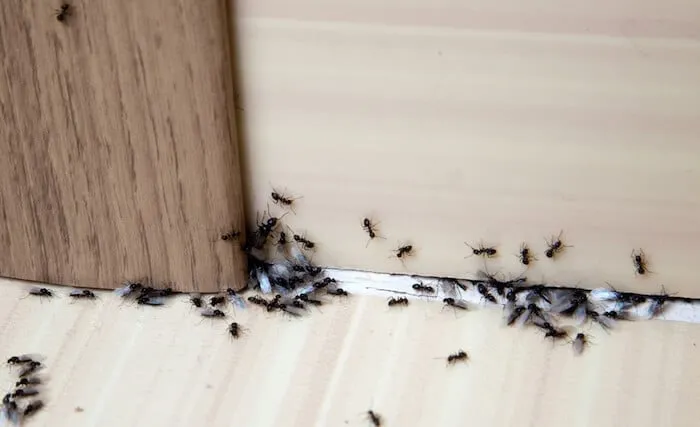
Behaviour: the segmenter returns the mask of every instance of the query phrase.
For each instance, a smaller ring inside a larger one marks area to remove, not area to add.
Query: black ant
[[[452,308],[463,310],[468,310],[468,306],[464,300],[457,299],[450,297],[448,297],[443,299],[443,303],[447,306],[454,307]]]
[[[201,316],[205,317],[216,318],[222,318],[226,317],[226,314],[222,311],[218,309],[206,308],[200,312]]]
[[[514,306],[508,315],[506,319],[506,323],[508,326],[512,326],[524,313],[527,309],[523,306]]]
[[[318,306],[320,306],[324,303],[320,300],[315,299],[309,297],[308,294],[300,294],[295,297],[295,298],[306,303]]]
[[[370,238],[367,243],[366,248],[370,241],[376,238],[383,238],[378,233],[377,227],[379,223],[372,223],[372,221],[368,218],[364,218],[362,224],[362,228],[366,231]]]
[[[338,287],[339,288],[331,289],[327,289],[326,292],[331,295],[343,297],[345,297],[349,296],[349,293],[343,289]]]
[[[399,298],[391,297],[388,302],[388,306],[396,306],[401,305],[406,306],[410,303],[406,297],[397,297]]]
[[[236,240],[240,237],[241,233],[242,232],[234,230],[229,232],[225,233],[220,236],[221,240],[225,241]]]
[[[280,249],[284,249],[287,244],[291,243],[291,240],[287,240],[287,236],[285,232],[281,231],[279,235],[279,237],[277,241],[277,244]]]
[[[481,243],[476,248],[465,242],[465,245],[469,246],[472,250],[473,254],[471,255],[481,256],[487,258],[491,258],[497,255],[497,250],[493,247],[486,247]]]
[[[231,336],[236,339],[238,339],[240,335],[241,329],[240,325],[236,322],[232,322],[228,327],[228,331]]]
[[[197,308],[202,308],[204,304],[204,302],[200,294],[192,294],[189,300],[192,305]]]
[[[18,376],[21,378],[25,377],[33,373],[37,370],[42,366],[41,362],[35,361],[30,361],[28,365],[20,372]]]
[[[462,350],[459,350],[459,352],[452,354],[447,357],[447,364],[452,365],[460,361],[466,362],[468,360],[468,356],[466,352]]]
[[[50,290],[46,288],[40,287],[34,287],[29,290],[29,294],[32,295],[43,297],[48,297],[50,298],[54,296],[53,292]]]
[[[545,252],[546,257],[552,259],[558,254],[563,251],[567,247],[572,247],[567,245],[564,245],[561,239],[563,233],[563,229],[557,237],[552,237],[547,243],[548,248]]]
[[[545,332],[545,338],[550,338],[554,341],[561,339],[564,339],[568,337],[568,333],[562,329],[558,329],[553,326],[548,322],[540,323],[536,323],[536,326],[544,330]]]
[[[36,385],[41,384],[41,379],[37,377],[30,377],[28,378],[22,378],[18,381],[16,382],[15,387],[18,387],[17,388],[26,386],[31,385]]]
[[[315,243],[305,238],[305,237],[294,234],[293,239],[297,242],[301,244],[304,249],[310,250],[315,248]]]
[[[587,337],[584,333],[578,333],[575,338],[572,342],[572,346],[575,354],[581,354],[585,348],[589,345],[589,341]]]
[[[225,298],[224,296],[214,296],[210,298],[209,302],[212,307],[215,307],[224,303],[226,299]]]
[[[403,245],[394,250],[395,254],[396,257],[400,259],[409,256],[411,256],[413,251],[413,246],[411,245]]]
[[[532,253],[530,249],[527,245],[528,244],[523,243],[520,248],[520,251],[518,256],[520,260],[520,262],[524,265],[529,266],[532,261],[537,259]]]
[[[137,304],[139,305],[160,306],[164,305],[164,303],[163,299],[159,297],[155,297],[147,295],[140,295],[136,300]]]
[[[490,293],[488,289],[483,283],[479,283],[477,286],[477,290],[482,296],[484,298],[488,301],[494,304],[498,302],[496,298]]]
[[[367,412],[367,416],[371,423],[372,423],[374,427],[381,427],[382,423],[382,419],[380,415],[372,410],[368,410]]]
[[[292,198],[281,193],[275,190],[274,189],[271,193],[271,197],[273,201],[273,203],[290,207],[291,208],[293,204],[294,201],[298,199],[299,198]]]
[[[7,361],[8,364],[14,365],[27,364],[35,361],[30,356],[24,355],[20,355],[22,356],[14,356],[10,357]]]
[[[435,289],[433,287],[425,285],[421,282],[422,283],[416,283],[412,285],[412,288],[416,291],[422,293],[430,294],[434,294],[435,293]]]
[[[63,3],[59,8],[55,10],[55,14],[57,21],[61,22],[65,22],[70,15],[72,14],[71,5],[67,3]]]
[[[269,303],[267,300],[259,296],[255,295],[248,297],[248,301],[256,305],[267,307]]]
[[[73,298],[80,299],[95,299],[97,298],[95,294],[90,290],[86,289],[82,290],[77,290],[77,289],[70,292],[69,296]]]
[[[646,257],[642,249],[637,250],[633,250],[631,255],[635,268],[636,274],[643,275],[649,271],[647,267],[647,262]]]
[[[324,279],[313,283],[312,286],[316,289],[321,289],[326,287],[332,283],[337,283],[336,279],[328,277],[325,277]]]
[[[32,415],[42,409],[44,405],[42,401],[40,400],[35,400],[27,405],[24,410],[23,415],[24,417],[28,417]]]
[[[32,396],[39,394],[39,390],[34,388],[20,388],[15,390],[12,394],[12,398],[22,398]]]

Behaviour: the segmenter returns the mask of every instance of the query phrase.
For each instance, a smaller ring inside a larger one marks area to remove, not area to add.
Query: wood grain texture
[[[223,231],[243,227],[242,192],[232,104],[232,86],[225,4],[217,0],[193,1],[73,1],[73,13],[63,25],[52,14],[57,2],[11,0],[0,3],[0,55],[3,73],[0,96],[0,275],[61,284],[109,288],[127,279],[148,278],[156,283],[170,282],[175,289],[213,291],[222,286],[243,286],[244,259],[236,247],[217,240]]]
[[[247,180],[250,186],[249,218],[266,208],[271,183],[304,197],[286,221],[320,243],[315,260],[326,265],[375,271],[465,276],[484,266],[479,258],[464,259],[469,250],[462,242],[496,244],[503,256],[488,266],[493,271],[523,272],[515,255],[522,241],[529,243],[540,259],[528,273],[533,279],[589,287],[609,282],[621,289],[657,293],[663,283],[668,291],[700,297],[695,265],[700,254],[700,144],[700,3],[681,0],[665,1],[661,12],[658,0],[564,3],[541,0],[524,3],[513,0],[428,1],[304,1],[254,0],[236,2],[238,66]],[[556,263],[544,258],[545,239],[562,231],[570,247]],[[635,277],[630,254],[634,248],[644,248],[654,275]],[[387,240],[369,244],[360,226],[363,216],[372,216]],[[388,257],[399,241],[412,242],[418,252],[404,264]]]
[[[499,309],[480,309],[458,316],[434,303],[413,302],[406,309],[388,310],[385,298],[352,296],[344,303],[329,304],[301,319],[291,319],[253,309],[236,312],[234,319],[246,328],[245,336],[233,341],[226,333],[227,321],[202,321],[183,299],[161,309],[130,306],[101,293],[98,301],[69,302],[67,296],[52,301],[24,298],[26,287],[4,281],[0,295],[0,339],[3,359],[28,352],[45,355],[47,383],[42,397],[48,406],[26,427],[95,426],[229,426],[286,427],[369,426],[363,412],[372,408],[384,416],[386,426],[539,426],[543,427],[572,426],[696,426],[700,411],[696,388],[700,377],[700,325],[659,321],[626,323],[609,335],[592,328],[590,332],[594,343],[578,358],[569,345],[554,346],[535,331],[502,327]],[[463,348],[471,357],[469,364],[446,367],[446,356]],[[15,373],[4,366],[0,367],[0,386],[9,389]]]

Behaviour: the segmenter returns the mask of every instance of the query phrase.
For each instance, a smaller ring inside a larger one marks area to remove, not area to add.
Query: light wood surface
[[[301,197],[295,212],[284,219],[319,243],[315,260],[321,264],[359,270],[465,276],[484,266],[479,258],[463,259],[470,252],[463,242],[497,245],[503,256],[488,265],[492,271],[523,272],[515,255],[522,241],[530,244],[540,258],[526,274],[537,281],[593,287],[609,282],[620,289],[657,293],[663,284],[668,291],[700,298],[696,266],[700,251],[700,46],[700,3],[678,0],[660,3],[652,0],[578,3],[497,1],[315,1],[246,0],[235,3],[238,87],[243,111],[239,111],[249,194],[249,222],[269,204],[271,185]],[[572,246],[554,263],[544,257],[545,239],[562,231],[565,243]],[[644,248],[653,273],[646,278],[635,276],[630,254],[634,248]],[[364,215],[381,222],[379,230],[387,239],[369,244],[360,226]],[[417,255],[403,264],[389,254],[401,241],[413,243]]]
[[[162,309],[139,308],[120,302],[103,292],[98,301],[71,302],[65,295],[54,300],[23,298],[28,287],[22,283],[3,281],[0,297],[0,338],[3,359],[23,352],[44,354],[48,380],[42,396],[48,407],[26,426],[259,426],[369,426],[362,413],[371,407],[384,417],[386,426],[562,426],[696,426],[700,408],[696,387],[700,378],[700,324],[655,321],[628,323],[608,335],[596,329],[589,330],[594,342],[580,357],[574,356],[570,345],[554,346],[534,331],[502,327],[499,309],[480,309],[458,316],[434,303],[414,301],[405,309],[389,310],[383,297],[353,296],[345,302],[325,306],[302,319],[288,319],[250,308],[223,322],[202,320],[183,298]],[[467,365],[446,366],[445,357],[461,348],[472,358]],[[226,335],[226,323],[234,319],[247,329],[238,341]],[[9,389],[14,373],[2,366],[0,385]]]
[[[243,258],[235,246],[217,240],[222,232],[243,226],[242,193],[232,103],[233,96],[225,4],[216,0],[194,1],[72,1],[74,12],[63,25],[52,15],[59,2],[9,0],[0,3],[0,55],[3,73],[0,97],[0,275],[63,284],[111,288],[125,280],[149,278],[156,283],[171,282],[176,289],[212,291],[222,286],[243,286]]]

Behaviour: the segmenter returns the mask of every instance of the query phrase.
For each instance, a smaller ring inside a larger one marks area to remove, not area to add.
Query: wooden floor
[[[0,280],[0,346],[3,358],[22,353],[45,354],[47,384],[43,397],[48,407],[25,425],[32,426],[344,426],[368,426],[363,412],[371,408],[383,415],[386,426],[560,426],[564,421],[570,426],[696,426],[700,411],[697,385],[700,381],[700,324],[663,321],[627,323],[609,335],[591,328],[593,344],[582,356],[575,356],[568,345],[554,346],[533,331],[508,329],[502,326],[499,309],[481,309],[458,315],[434,303],[414,301],[406,309],[390,310],[382,297],[358,296],[324,307],[299,320],[267,314],[253,308],[235,313],[234,319],[246,327],[246,334],[236,341],[226,334],[227,321],[202,320],[181,296],[166,308],[137,307],[122,303],[110,293],[101,293],[99,301],[70,301],[65,288],[55,288],[61,296],[53,299],[23,298],[30,284]],[[446,366],[445,356],[461,349],[471,357],[467,365]],[[0,370],[0,387],[10,389],[14,374],[4,366]]]

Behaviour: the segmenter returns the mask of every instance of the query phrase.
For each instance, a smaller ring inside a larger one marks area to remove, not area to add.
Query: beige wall
[[[524,240],[537,250],[540,260],[528,274],[533,279],[591,287],[608,281],[619,288],[658,293],[663,283],[668,291],[700,296],[694,280],[700,246],[700,2],[651,2],[594,2],[578,3],[495,1],[448,2],[360,1],[344,2],[255,0],[235,3],[236,34],[241,127],[249,188],[249,219],[265,208],[271,183],[302,196],[295,215],[286,218],[296,230],[305,230],[321,244],[315,259],[323,264],[365,270],[464,275],[482,266],[478,258],[467,259],[463,241],[497,243],[504,257],[490,269],[521,272],[514,255]],[[544,238],[562,231],[571,248],[555,264],[543,258]],[[366,214],[379,221],[387,240],[367,247],[360,223]],[[640,246],[646,251],[654,274],[645,279],[635,277],[629,253]],[[402,265],[388,252],[401,240],[412,242],[418,250],[415,258]]]

